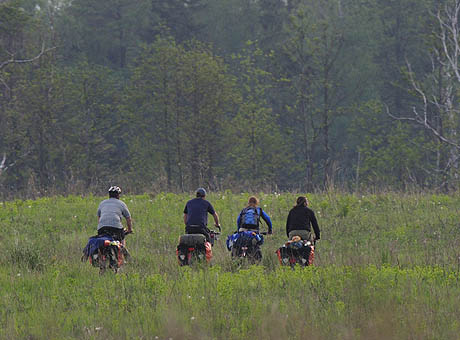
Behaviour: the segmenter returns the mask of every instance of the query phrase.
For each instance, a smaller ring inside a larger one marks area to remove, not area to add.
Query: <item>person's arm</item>
[[[240,213],[237,218],[237,232],[241,226],[241,213]]]
[[[127,225],[127,232],[132,232],[132,221],[131,217],[127,217],[126,219]]]
[[[268,234],[272,234],[272,223],[270,218],[260,207],[261,212],[261,216],[263,220],[267,223],[268,227]]]
[[[127,222],[127,230],[128,232],[132,232],[132,222],[131,215],[128,208],[124,202],[122,202],[122,214],[125,218]]]
[[[208,202],[208,213],[210,213],[213,217],[215,222],[215,226],[219,227],[220,228],[219,218],[217,213],[213,207],[211,203]]]
[[[188,208],[187,205],[185,205],[183,213],[184,213],[183,218],[185,226],[186,225],[187,225],[188,212]]]
[[[291,214],[291,212],[289,212],[288,217],[286,223],[286,234],[288,238],[289,236],[289,229]]]
[[[313,211],[311,211],[310,218],[311,226],[312,224],[315,234],[315,239],[318,240],[320,239],[320,231],[318,223],[315,215]]]
[[[215,227],[216,226],[220,227],[219,218],[217,212],[213,212],[215,213],[212,215],[214,219],[215,223]]]

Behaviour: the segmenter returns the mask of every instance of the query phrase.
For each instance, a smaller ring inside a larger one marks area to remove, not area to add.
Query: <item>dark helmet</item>
[[[197,198],[198,197],[205,197],[206,195],[206,190],[203,188],[198,188],[196,191]]]
[[[117,186],[111,186],[108,191],[110,193],[108,194],[112,193],[119,194],[117,195],[121,194],[121,188]]]

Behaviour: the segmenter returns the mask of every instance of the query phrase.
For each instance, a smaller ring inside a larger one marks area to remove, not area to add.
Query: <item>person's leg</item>
[[[103,227],[99,229],[98,230],[98,236],[106,235],[110,235],[110,231],[109,229],[111,228],[107,227]]]
[[[198,226],[186,226],[185,231],[186,234],[200,234],[202,230],[202,227]]]
[[[110,227],[103,227],[98,230],[98,236],[107,235],[113,237],[115,241],[116,240],[122,242],[124,242],[124,230],[122,229]]]
[[[208,242],[211,242],[211,238],[210,236],[209,229],[207,228],[203,228],[201,232],[206,238],[207,243]]]

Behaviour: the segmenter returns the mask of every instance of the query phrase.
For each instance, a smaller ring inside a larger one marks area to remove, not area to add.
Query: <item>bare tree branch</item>
[[[7,90],[9,94],[11,91],[11,89],[8,85],[3,78],[0,77],[0,81],[2,84]]]
[[[440,129],[435,127],[429,119],[429,104],[434,105],[437,109],[439,113],[446,111],[451,118],[459,111],[454,108],[454,85],[452,82],[452,72],[456,73],[456,78],[460,83],[460,72],[458,64],[460,53],[460,46],[458,40],[460,36],[460,28],[457,21],[459,16],[460,8],[460,0],[455,0],[455,5],[452,9],[446,5],[443,12],[439,11],[436,16],[440,26],[440,32],[439,36],[444,54],[442,57],[439,52],[435,50],[436,60],[431,54],[432,70],[435,71],[437,62],[443,69],[443,75],[448,81],[443,84],[443,91],[444,95],[439,99],[434,95],[429,98],[426,91],[421,87],[415,78],[411,65],[406,58],[406,65],[408,72],[409,80],[413,89],[422,100],[420,113],[415,107],[412,107],[413,115],[409,117],[403,117],[392,114],[388,106],[386,106],[387,114],[395,120],[412,122],[423,127],[442,142],[460,150],[460,145],[456,140],[456,131],[452,131],[452,133],[447,136],[442,133]],[[434,77],[434,85],[438,84],[440,80]],[[443,63],[443,57],[448,61]],[[454,157],[456,162],[458,157]]]
[[[424,127],[440,140],[445,143],[454,147],[458,149],[460,149],[460,145],[449,139],[445,137],[426,120],[426,111],[423,118],[419,115],[415,107],[413,107],[414,117],[399,117],[392,114],[389,109],[386,105],[387,114],[392,118],[396,120],[403,121],[411,121],[415,123]]]
[[[15,59],[15,58],[14,54],[7,51],[6,52],[10,57],[11,58],[7,60],[0,63],[0,71],[8,65],[11,64],[21,64],[33,62],[37,60],[43,56],[46,53],[50,51],[55,49],[57,47],[53,47],[46,49],[45,48],[45,44],[43,41],[42,46],[40,51],[35,57],[28,59]],[[5,80],[1,77],[0,78],[0,82],[7,90],[9,94],[11,91],[10,87],[8,85]]]
[[[460,28],[458,24],[460,9],[460,0],[455,0],[455,2],[450,8],[448,4],[445,5],[443,13],[440,9],[437,14],[437,18],[439,23],[441,32],[439,36],[446,57],[458,81],[460,82],[460,72],[458,62],[459,62],[460,48],[459,42],[460,32]]]
[[[37,60],[44,54],[50,51],[55,49],[57,47],[53,47],[46,49],[45,48],[45,43],[42,43],[42,47],[40,52],[35,57],[28,59],[15,59],[14,55],[11,55],[11,58],[1,63],[0,64],[0,70],[1,70],[5,67],[10,64],[17,63],[15,64],[29,63]]]
[[[427,116],[428,101],[424,91],[419,87],[414,77],[414,73],[412,70],[411,65],[406,58],[406,63],[409,73],[409,78],[412,85],[415,90],[421,97],[423,101],[424,117],[423,119],[426,123],[428,119]],[[413,110],[414,112],[418,117],[418,115],[414,106]]]
[[[418,185],[418,182],[416,178],[411,172],[409,168],[409,167],[406,166],[406,172],[407,170],[408,177],[412,182],[413,184]]]
[[[5,167],[6,158],[6,154],[5,151],[3,154],[3,158],[1,163],[0,164],[0,175],[1,173]]]
[[[6,171],[10,168],[14,166],[17,162],[25,157],[27,157],[31,152],[32,151],[27,151],[22,155],[18,157],[15,161],[8,164],[6,163],[7,159],[6,152],[3,153],[2,161],[0,163],[0,175],[2,175],[2,173]]]
[[[13,163],[9,165],[6,164],[7,157],[6,156],[6,151],[5,153],[4,151],[2,160],[0,164],[0,177],[9,167],[14,165],[14,163]]]

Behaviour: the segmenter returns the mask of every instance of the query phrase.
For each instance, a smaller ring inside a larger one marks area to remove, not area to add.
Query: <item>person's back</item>
[[[122,222],[123,216],[127,222],[127,231],[132,233],[132,226],[131,215],[126,204],[119,199],[122,190],[117,186],[112,186],[109,190],[109,198],[100,203],[97,211],[98,221],[98,228],[97,226],[98,235],[108,234],[113,236],[119,240],[123,240],[125,235]]]
[[[215,224],[219,229],[220,227],[218,216],[216,212],[210,202],[205,199],[206,192],[203,188],[199,188],[196,192],[196,198],[189,200],[186,204],[184,210],[184,218],[185,230],[187,234],[204,234],[209,242],[209,231],[207,228],[207,213],[211,214],[214,218]]]
[[[123,217],[130,217],[129,210],[124,202],[118,199],[114,198],[108,198],[100,203],[98,209],[98,218],[99,216],[98,230],[103,227],[110,227],[119,229],[123,229],[122,220]]]
[[[264,212],[262,208],[258,207],[259,202],[257,198],[253,196],[251,196],[248,201],[248,206],[241,211],[237,219],[237,223],[238,231],[246,231],[250,230],[259,231],[260,219],[261,218],[267,223],[268,229],[268,233],[272,235],[272,223],[270,217]]]
[[[207,213],[214,214],[214,209],[210,203],[203,198],[193,198],[187,202],[184,211],[187,215],[186,225],[188,226],[207,227]]]
[[[306,231],[300,235],[304,240],[310,237],[311,230],[311,226],[313,227],[315,234],[315,239],[320,240],[320,231],[316,217],[313,211],[307,206],[308,202],[305,196],[300,196],[297,200],[297,204],[289,212],[286,224],[286,235],[290,238],[295,234],[299,234],[298,231]]]

